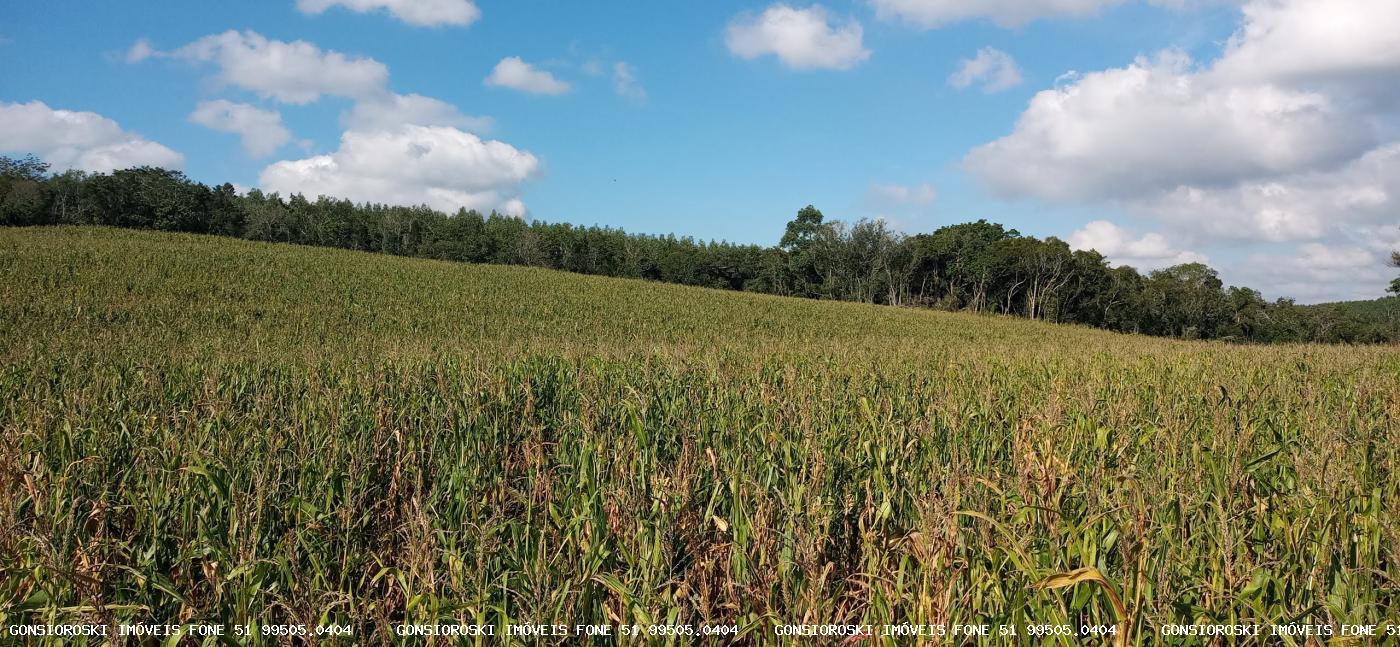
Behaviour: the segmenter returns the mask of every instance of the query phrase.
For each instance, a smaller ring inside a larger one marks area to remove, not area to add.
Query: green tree
[[[92,198],[90,175],[80,170],[70,170],[52,176],[47,182],[49,197],[49,222],[68,224],[87,224],[99,221],[97,207]]]
[[[810,204],[799,210],[795,219],[787,223],[786,230],[779,244],[788,251],[802,248],[811,244],[816,238],[823,226],[824,217],[821,211]]]
[[[899,285],[905,280],[906,264],[901,254],[902,242],[901,237],[889,228],[883,219],[863,219],[852,226],[845,241],[849,264],[847,271],[853,291],[849,299],[870,303],[898,304],[903,291]]]
[[[232,236],[242,236],[244,232],[245,216],[239,202],[235,188],[229,182],[213,188],[210,192],[206,206],[208,214],[208,225],[206,229],[209,233]]]
[[[50,166],[35,156],[30,155],[19,159],[0,156],[0,224],[23,225],[42,224],[47,208],[47,195],[45,189],[45,180]]]
[[[823,272],[823,265],[829,265],[832,258],[823,258],[819,249],[824,237],[829,237],[831,227],[826,224],[822,212],[813,206],[809,205],[800,210],[794,220],[788,222],[779,246],[788,256],[788,294],[810,297],[823,296],[823,287],[828,287],[829,272]]]
[[[915,237],[916,255],[921,262],[916,272],[932,273],[938,294],[936,300],[950,308],[980,311],[991,305],[989,294],[1001,264],[993,247],[999,241],[1020,237],[1019,231],[1005,229],[1002,225],[979,220],[975,222],[941,227],[930,235]],[[927,283],[927,275],[922,280]]]
[[[27,155],[18,159],[4,156],[0,156],[0,178],[7,179],[26,179],[36,181],[42,181],[47,175],[51,166],[34,155]]]
[[[102,224],[138,228],[150,228],[171,231],[204,232],[209,224],[203,212],[208,189],[202,185],[191,182],[179,171],[147,166],[114,171],[110,175],[94,175],[91,182]]]
[[[1147,283],[1148,305],[1157,315],[1157,333],[1188,338],[1210,338],[1218,336],[1222,324],[1228,319],[1229,303],[1223,289],[1223,284],[1215,270],[1201,263],[1187,263],[1151,272]]]
[[[1228,291],[1232,314],[1231,318],[1229,336],[1243,340],[1258,341],[1266,341],[1269,336],[1270,321],[1268,316],[1267,305],[1259,291],[1249,288],[1231,286]]]
[[[1073,256],[1067,244],[1053,236],[1043,241],[1032,237],[998,240],[992,248],[997,269],[995,276],[999,282],[996,288],[1003,312],[1020,314],[1032,319],[1058,319],[1059,291],[1072,278]]]
[[[1146,300],[1145,278],[1133,267],[1125,265],[1108,270],[1106,282],[1103,291],[1095,298],[1095,303],[1102,314],[1102,325],[1113,330],[1137,333],[1144,332],[1148,318]]]
[[[1388,291],[1400,296],[1400,277],[1398,277],[1392,281]],[[1400,251],[1393,251],[1391,257],[1391,266],[1400,268]]]

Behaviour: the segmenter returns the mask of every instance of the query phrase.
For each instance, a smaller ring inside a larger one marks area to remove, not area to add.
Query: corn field
[[[1394,347],[1240,346],[1147,338],[1013,319],[762,296],[520,268],[468,265],[214,238],[96,228],[0,229],[0,622],[124,621],[352,624],[356,643],[398,642],[388,628],[400,622],[735,624],[745,643],[787,642],[772,627],[791,623],[1071,623],[1121,626],[1124,644],[1160,644],[1162,623],[1399,622],[1400,350]],[[1103,582],[1063,580],[1091,566]],[[708,642],[676,635],[647,642]],[[1080,644],[1062,635],[1039,644]]]

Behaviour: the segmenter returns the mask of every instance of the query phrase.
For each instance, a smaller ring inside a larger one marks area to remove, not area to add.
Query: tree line
[[[665,235],[641,235],[605,227],[582,227],[465,210],[450,215],[428,208],[355,203],[329,197],[283,196],[252,190],[240,195],[230,183],[209,187],[172,170],[144,166],[99,174],[72,170],[52,175],[46,163],[33,157],[0,159],[0,225],[85,224],[230,236],[253,240],[302,244],[465,262],[524,265],[584,273],[789,296],[1000,314],[1149,335],[1248,342],[1325,342],[1376,343],[1400,340],[1400,323],[1395,316],[1365,316],[1358,310],[1295,305],[1289,298],[1267,302],[1257,290],[1224,285],[1215,270],[1201,263],[1182,264],[1144,274],[1129,266],[1110,267],[1105,257],[1093,250],[1074,250],[1057,238],[1038,239],[984,220],[942,227],[930,233],[900,235],[880,220],[832,221],[811,205],[799,211],[775,246],[744,245]],[[1400,278],[1390,288],[1400,295]]]

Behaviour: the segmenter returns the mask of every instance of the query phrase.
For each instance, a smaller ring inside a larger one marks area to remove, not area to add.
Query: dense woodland
[[[42,160],[0,158],[0,225],[84,224],[210,234],[457,261],[534,266],[583,273],[811,298],[1003,314],[1159,336],[1251,342],[1392,342],[1400,339],[1400,310],[1382,299],[1374,305],[1298,306],[1286,298],[1268,303],[1255,289],[1224,286],[1214,269],[1195,262],[1142,274],[1132,267],[1112,267],[1096,251],[1076,251],[1057,238],[1038,239],[984,220],[942,227],[930,233],[901,235],[877,220],[829,221],[814,207],[801,208],[775,247],[705,242],[686,237],[631,234],[615,229],[542,222],[463,210],[450,215],[427,208],[362,204],[326,197],[311,200],[252,191],[240,196],[230,184],[208,187],[172,170],[144,167],[97,174],[74,171],[52,174]],[[1400,278],[1390,288],[1400,294]]]

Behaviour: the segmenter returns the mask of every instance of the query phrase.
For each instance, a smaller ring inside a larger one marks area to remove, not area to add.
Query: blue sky
[[[478,0],[273,0],[253,3],[13,3],[0,21],[0,152],[38,152],[61,166],[98,170],[125,163],[166,163],[201,181],[387,201],[527,212],[530,218],[771,244],[798,208],[813,202],[831,218],[884,217],[909,234],[982,217],[1105,252],[1112,260],[1148,269],[1186,260],[1207,260],[1229,281],[1308,301],[1381,296],[1387,283],[1386,246],[1400,243],[1400,151],[1393,140],[1400,48],[1387,44],[1400,27],[1400,0],[986,0],[879,0],[814,3],[560,3]]]

